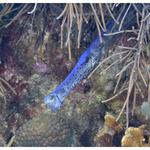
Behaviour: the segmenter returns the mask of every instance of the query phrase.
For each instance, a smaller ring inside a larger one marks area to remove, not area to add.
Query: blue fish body
[[[52,91],[49,95],[45,96],[44,100],[48,107],[54,111],[60,109],[61,106],[65,98],[75,86],[76,85],[82,80],[87,77],[87,76],[93,69],[96,66],[100,59],[101,53],[101,51],[99,50],[97,50],[100,43],[99,37],[96,38],[96,39],[90,46],[81,56],[76,65],[70,73],[63,82]],[[97,51],[92,51],[95,49]]]
[[[54,111],[55,111],[59,110],[66,96],[68,96],[72,89],[79,83],[88,76],[91,72],[99,63],[101,59],[102,53],[104,53],[106,49],[110,46],[116,41],[118,36],[111,36],[107,37],[104,37],[104,42],[100,43],[100,41],[99,37],[96,37],[96,38],[89,47],[89,48],[86,49],[79,59],[77,63],[73,69],[62,83],[53,90],[49,95],[45,96],[44,101],[48,108],[49,108]],[[126,29],[135,23],[135,19],[133,11],[130,13],[129,13],[127,17],[128,17],[127,20],[124,25],[123,28]],[[114,20],[110,20],[107,26],[107,32],[109,32],[112,30],[113,32],[117,31],[118,27],[115,23]],[[103,31],[102,36],[104,33]]]

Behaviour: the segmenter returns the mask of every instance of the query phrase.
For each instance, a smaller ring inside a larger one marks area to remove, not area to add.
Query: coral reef
[[[2,136],[0,134],[0,147],[1,147],[5,146],[5,142]]]
[[[102,119],[105,113],[106,109],[104,105],[93,101],[96,99],[92,98],[90,100],[92,102],[91,104],[84,100],[88,100],[87,98],[89,98],[89,94],[86,95],[77,93],[73,93],[71,97],[71,98],[68,99],[63,107],[59,112],[55,113],[52,112],[47,110],[44,110],[44,112],[37,115],[30,120],[28,121],[19,128],[18,129],[15,134],[15,146],[86,146],[85,141],[87,138],[89,141],[89,146],[94,146],[93,140],[94,136],[98,129],[98,127],[103,125],[103,119]],[[84,136],[87,131],[89,136],[87,136],[83,139]],[[81,97],[83,101],[78,101],[78,99],[81,99]],[[73,99],[77,101],[78,103],[72,101]]]
[[[148,88],[149,84],[148,74],[149,74],[149,60],[150,55],[149,50],[149,4],[136,4],[131,4],[36,4],[0,4],[0,100],[0,146],[121,146],[121,137],[122,139],[122,146],[150,146],[150,123],[149,119],[150,113],[148,104],[150,99]],[[119,31],[105,34],[106,38],[118,34],[119,40],[110,47],[103,57],[103,59],[96,71],[86,79],[82,81],[75,88],[66,99],[61,110],[57,113],[53,113],[45,108],[43,97],[53,90],[58,85],[62,82],[72,69],[83,52],[98,34],[105,32],[105,27],[107,22],[111,18],[117,23],[117,14],[113,12],[122,6],[122,12],[126,12],[126,15],[119,13],[124,19],[119,20]],[[122,28],[132,7],[136,12],[136,21],[134,28],[126,31]],[[124,136],[124,130],[125,126],[120,125],[127,123],[128,127]],[[147,125],[147,131],[142,127],[138,127],[143,123]],[[105,115],[106,110],[110,113]],[[118,116],[117,119],[111,115]],[[119,143],[116,137],[119,136]],[[137,9],[142,7],[143,10]],[[137,119],[133,120],[136,115]],[[117,144],[113,144],[115,140]]]
[[[150,119],[150,106],[149,102],[143,102],[143,104],[141,106],[141,111],[143,115],[144,115],[146,119]]]
[[[61,116],[62,112],[61,112],[57,114],[53,114],[50,112],[45,112],[43,113],[29,121],[17,130],[15,136],[15,146],[71,146],[73,143],[73,128],[71,125],[71,121],[70,123],[66,116],[62,115]]]
[[[125,131],[125,135],[123,137],[121,142],[122,144],[122,146],[127,147],[139,147],[144,146],[142,147],[146,146],[150,146],[150,142],[149,144],[147,144],[143,141],[145,141],[144,136],[144,131],[145,125],[142,125],[137,128],[131,127],[130,127]]]
[[[100,146],[101,147],[105,146],[109,147],[107,146],[112,146],[113,142],[112,144],[113,140],[113,136],[117,133],[118,133],[123,129],[123,125],[119,124],[116,120],[116,118],[109,114],[106,114],[105,116],[105,120],[103,128],[100,128],[95,137],[94,140],[96,146]]]
[[[145,147],[150,146],[150,138],[148,129],[148,127],[146,131],[145,127],[146,129],[146,125],[141,125],[137,127],[133,127],[136,126],[137,126],[137,122],[136,118],[130,121],[129,125],[133,125],[132,126],[128,128],[124,131],[124,126],[118,122],[117,123],[116,118],[109,114],[107,114],[106,113],[105,118],[104,126],[100,128],[94,138],[95,145],[98,146],[115,146],[132,147]],[[136,122],[133,121],[135,120]]]

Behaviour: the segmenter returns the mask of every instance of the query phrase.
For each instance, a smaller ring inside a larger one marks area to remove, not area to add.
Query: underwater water
[[[102,147],[123,146],[150,146],[149,112],[150,108],[149,83],[150,76],[149,71],[149,26],[149,4],[82,4],[0,4],[0,15],[1,19],[0,24],[0,108],[0,146],[36,146],[58,146],[65,147],[78,146],[93,147],[98,146]],[[70,21],[68,16],[73,16],[68,12],[71,11],[74,15]]]

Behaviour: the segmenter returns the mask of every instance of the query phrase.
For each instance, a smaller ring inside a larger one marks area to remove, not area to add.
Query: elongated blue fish
[[[81,56],[78,61],[76,65],[70,73],[63,82],[52,91],[49,95],[45,96],[44,100],[47,107],[53,110],[54,111],[58,110],[61,107],[64,100],[66,96],[68,96],[71,90],[82,80],[86,78],[91,72],[99,63],[101,59],[102,54],[117,40],[119,36],[118,35],[114,35],[116,36],[103,37],[103,41],[101,44],[98,36]],[[135,17],[135,13],[132,8],[131,12],[128,13],[124,22],[123,29],[128,29],[128,27],[131,27],[136,21]],[[117,31],[118,27],[114,22],[114,20],[112,20],[108,23],[107,28],[107,32],[113,31],[111,32],[113,32]],[[120,15],[120,21],[123,16]],[[123,14],[126,12],[122,13]]]

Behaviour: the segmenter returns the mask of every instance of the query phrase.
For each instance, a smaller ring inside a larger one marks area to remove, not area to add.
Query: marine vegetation
[[[37,3],[33,4],[13,4],[1,3],[0,6],[0,146],[149,146],[150,142],[149,128],[150,122],[150,4],[139,3],[137,4],[110,3],[96,4],[92,3],[86,4],[79,3],[41,4]]]

